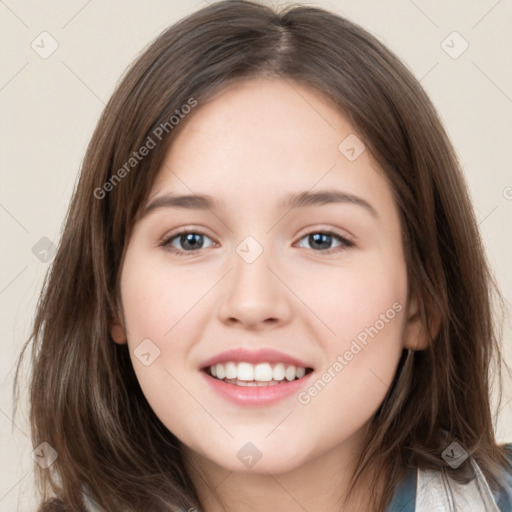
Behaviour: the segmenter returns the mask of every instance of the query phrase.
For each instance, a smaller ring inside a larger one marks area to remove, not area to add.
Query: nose
[[[238,324],[252,330],[258,330],[285,325],[290,321],[291,315],[290,291],[283,281],[285,281],[273,267],[280,268],[275,262],[271,262],[267,251],[263,250],[260,256],[252,262],[245,259],[235,251],[231,260],[233,269],[224,279],[218,314],[221,321],[227,324]]]

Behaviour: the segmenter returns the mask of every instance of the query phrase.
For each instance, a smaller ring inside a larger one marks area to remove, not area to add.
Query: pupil
[[[321,245],[322,239],[325,244],[326,241],[330,243],[331,235],[320,233],[316,233],[318,234],[314,234],[310,235],[310,243],[313,248],[316,245]]]
[[[317,233],[309,235],[309,241],[312,247],[323,248],[322,244],[330,245],[331,240],[332,236],[328,234],[322,233]],[[190,233],[185,235],[181,235],[181,242],[184,249],[188,244],[188,247],[194,249],[201,245],[197,238],[202,238],[202,235],[197,233]]]
[[[191,234],[181,235],[181,240],[182,246],[186,249],[187,244],[193,249],[200,245],[199,243],[194,243],[194,238],[197,237],[201,237],[203,236],[199,234],[189,233]]]

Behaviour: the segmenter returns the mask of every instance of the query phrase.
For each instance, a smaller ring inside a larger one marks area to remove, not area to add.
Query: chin
[[[226,470],[238,473],[267,475],[267,473],[276,474],[285,473],[291,471],[304,464],[304,459],[297,456],[297,450],[290,450],[289,454],[281,450],[262,448],[258,451],[247,442],[241,449],[237,449],[222,456],[217,453],[208,458]]]

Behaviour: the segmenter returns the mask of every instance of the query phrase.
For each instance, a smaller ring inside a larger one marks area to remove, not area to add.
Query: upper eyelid
[[[338,236],[356,241],[358,238],[349,231],[345,229],[332,227],[321,223],[319,223],[300,229],[303,233],[301,237],[312,232],[330,232]],[[212,237],[212,236],[208,234],[208,228],[198,227],[194,225],[185,225],[176,229],[179,231],[170,230],[168,236],[167,234],[162,237],[162,240],[185,233],[197,233]],[[345,233],[338,233],[339,230]]]
[[[211,236],[205,231],[201,229],[197,228],[188,228],[186,227],[176,232],[173,232],[167,235],[164,235],[161,239],[162,242],[167,242],[181,235],[192,233],[206,236],[213,240],[213,237]]]

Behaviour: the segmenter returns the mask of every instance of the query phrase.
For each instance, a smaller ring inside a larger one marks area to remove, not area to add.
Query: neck
[[[370,511],[366,503],[363,507],[363,498],[367,497],[369,487],[373,491],[380,486],[373,479],[370,486],[359,483],[349,500],[345,501],[349,491],[350,480],[355,471],[358,458],[363,449],[364,431],[315,458],[310,458],[298,467],[279,473],[265,472],[238,472],[228,470],[185,446],[183,446],[186,469],[197,491],[202,507],[201,512],[261,512],[271,510],[285,510],[289,512],[304,512],[304,510],[321,510],[325,512],[346,512],[356,510]]]

